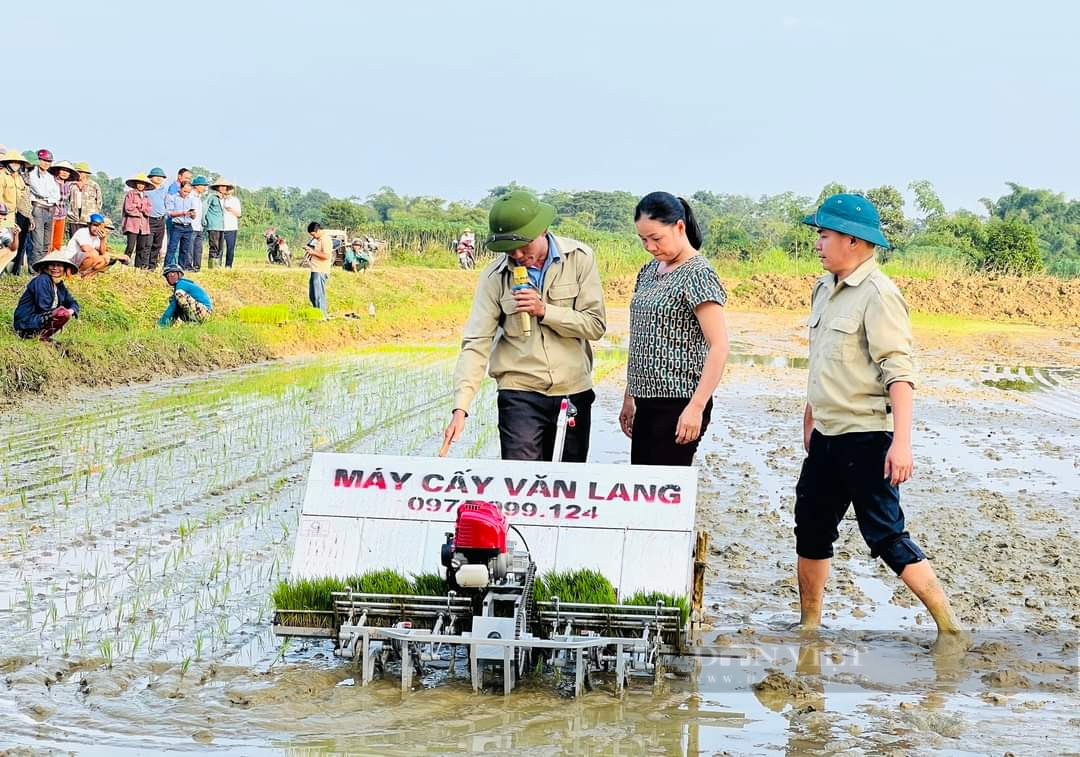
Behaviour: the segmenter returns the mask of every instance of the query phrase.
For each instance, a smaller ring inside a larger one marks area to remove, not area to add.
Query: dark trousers
[[[208,243],[208,267],[213,268],[221,264],[221,257],[224,244],[224,236],[225,232],[221,230],[210,230],[206,232]]]
[[[132,232],[125,232],[126,241],[125,252],[129,260],[129,265],[135,265],[140,260],[145,260],[148,255],[150,240],[150,234],[139,234]]]
[[[502,460],[521,460],[550,461],[553,455],[557,420],[562,396],[547,396],[536,392],[516,390],[499,390],[498,395],[498,421]],[[585,462],[588,454],[591,423],[591,408],[596,395],[591,389],[568,397],[577,410],[574,428],[567,428],[562,459],[566,462]]]
[[[191,256],[191,270],[196,271],[201,270],[201,266],[203,255],[203,245],[204,231],[192,231]]]
[[[179,265],[186,270],[190,270],[191,264],[191,256],[192,230],[190,225],[178,223],[173,221],[167,242],[167,249],[165,257],[165,265]]]
[[[34,204],[33,209],[33,219],[36,227],[32,233],[32,248],[27,257],[28,266],[33,270],[33,264],[49,251],[52,239],[53,215],[53,207]]]
[[[164,217],[151,217],[149,221],[150,235],[150,239],[145,258],[141,261],[136,262],[137,267],[153,270],[157,268],[166,231]]]
[[[229,268],[233,267],[235,244],[236,246],[237,231],[235,230],[223,231],[224,237],[224,241],[226,249],[225,260],[225,267]]]
[[[20,271],[24,260],[28,255],[32,244],[32,236],[30,232],[31,219],[18,212],[15,217],[17,226],[20,232],[19,247],[18,252],[12,264],[12,273],[17,275]]]
[[[833,544],[839,537],[838,528],[849,506],[853,505],[859,528],[874,558],[880,557],[898,576],[907,565],[924,560],[925,556],[906,531],[904,514],[900,506],[899,488],[883,476],[884,464],[893,435],[886,431],[848,433],[827,437],[815,430],[811,436],[809,448],[796,488],[795,520],[796,550],[799,556],[809,559],[827,559],[833,556]]]
[[[710,422],[713,403],[710,398],[702,414],[702,424],[699,439],[687,444],[676,444],[676,430],[679,417],[689,402],[689,398],[635,398],[636,410],[633,423],[631,443],[631,465],[655,465],[690,466],[699,444]]]

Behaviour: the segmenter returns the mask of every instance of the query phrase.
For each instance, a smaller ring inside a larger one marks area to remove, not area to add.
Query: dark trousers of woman
[[[233,267],[235,244],[236,246],[237,231],[235,230],[229,230],[223,232],[226,251],[225,256],[225,267],[229,268]]]
[[[144,268],[148,267],[149,249],[151,237],[149,234],[139,234],[132,232],[125,232],[126,242],[125,253],[129,260],[129,264]]]
[[[676,444],[676,430],[678,418],[689,403],[689,398],[635,398],[636,410],[633,424],[631,446],[631,465],[642,465],[690,466],[699,443],[709,425],[713,403],[710,398],[702,414],[702,424],[699,439],[687,444]]]
[[[32,236],[30,232],[31,219],[20,213],[15,213],[16,225],[19,229],[19,239],[18,252],[12,264],[12,274],[19,274],[21,266],[28,253],[29,248],[32,243]]]

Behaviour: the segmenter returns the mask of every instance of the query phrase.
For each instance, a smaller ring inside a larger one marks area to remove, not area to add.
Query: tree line
[[[885,233],[893,247],[885,256],[930,255],[957,262],[978,271],[1024,274],[1043,272],[1065,277],[1080,276],[1080,202],[1045,189],[1032,189],[1009,181],[1009,192],[995,200],[981,198],[986,216],[962,209],[947,211],[929,180],[909,184],[914,201],[910,214],[900,189],[887,185],[864,190],[830,182],[815,198],[790,192],[758,197],[701,190],[689,195],[704,234],[703,252],[718,258],[750,260],[776,249],[794,257],[812,259],[815,232],[800,221],[829,195],[842,190],[865,195],[879,208]],[[255,244],[271,226],[287,237],[301,239],[308,222],[317,220],[329,228],[342,228],[358,234],[367,233],[422,253],[427,246],[447,247],[466,226],[475,229],[482,238],[489,209],[497,197],[522,185],[512,182],[491,188],[478,202],[455,201],[427,195],[403,196],[387,185],[364,197],[334,197],[320,189],[302,190],[296,187],[236,188],[244,209],[241,225],[242,240]],[[636,241],[632,218],[638,196],[624,191],[571,191],[552,189],[538,194],[558,209],[557,227],[588,242],[616,239]],[[119,217],[124,189],[123,180],[98,173],[95,177],[103,191],[106,208]],[[212,170],[194,167],[193,172],[214,177]]]

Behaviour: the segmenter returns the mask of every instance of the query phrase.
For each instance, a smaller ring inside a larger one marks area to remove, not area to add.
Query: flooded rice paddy
[[[396,679],[361,688],[351,666],[333,657],[330,643],[278,643],[270,633],[269,587],[287,573],[308,463],[313,449],[433,456],[447,418],[454,354],[450,348],[412,348],[281,363],[87,395],[81,401],[50,401],[1,417],[0,581],[0,753],[146,754],[168,749],[239,754],[416,753],[626,754],[1065,753],[1080,744],[1077,625],[1080,621],[1080,380],[1075,352],[1028,371],[1003,354],[973,359],[962,350],[927,356],[916,412],[916,477],[903,491],[911,532],[932,558],[973,641],[969,651],[935,647],[932,622],[889,570],[871,560],[852,519],[843,523],[820,637],[802,638],[790,629],[797,616],[791,511],[801,457],[800,426],[806,374],[798,340],[783,332],[739,339],[698,459],[701,475],[697,521],[711,536],[707,596],[712,628],[705,640],[748,649],[745,660],[704,660],[691,679],[670,678],[657,688],[637,682],[621,700],[604,688],[571,701],[540,685],[526,685],[507,699],[451,683],[402,695]],[[602,351],[591,460],[626,463],[629,444],[616,429],[621,392],[618,349]],[[485,385],[455,456],[497,456],[493,386]]]

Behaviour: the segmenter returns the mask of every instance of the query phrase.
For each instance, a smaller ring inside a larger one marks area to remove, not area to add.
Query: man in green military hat
[[[606,317],[596,259],[592,249],[579,241],[550,234],[549,227],[555,217],[555,208],[527,191],[514,190],[498,198],[490,211],[487,249],[500,254],[481,271],[469,320],[464,329],[462,348],[455,372],[452,418],[444,434],[444,451],[460,437],[472,402],[487,371],[497,381],[499,427],[502,459],[551,460],[554,448],[556,424],[562,399],[567,398],[577,412],[573,427],[567,430],[562,460],[583,462],[587,459],[593,399],[591,342],[600,339],[606,331]]]
[[[813,629],[821,624],[823,595],[839,524],[852,504],[861,532],[874,557],[880,557],[924,603],[942,633],[956,634],[961,629],[928,559],[907,533],[898,487],[910,478],[913,468],[911,433],[915,374],[909,313],[900,291],[875,262],[875,247],[889,248],[876,207],[864,196],[836,193],[803,222],[818,229],[816,249],[826,272],[813,286],[809,331],[808,399],[804,412],[804,447],[807,453],[796,489],[795,528],[802,627]]]

